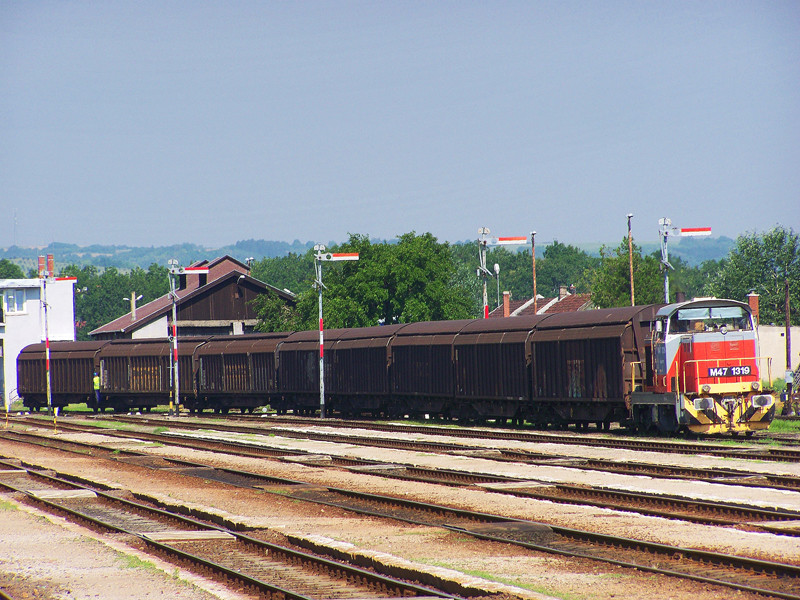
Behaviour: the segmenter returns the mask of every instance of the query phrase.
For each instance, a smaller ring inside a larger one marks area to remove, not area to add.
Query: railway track
[[[616,437],[608,435],[532,432],[490,428],[452,427],[429,425],[396,424],[384,422],[281,416],[267,418],[261,417],[237,417],[237,420],[256,421],[257,425],[231,424],[229,419],[216,417],[217,427],[231,431],[250,432],[267,428],[284,428],[292,426],[307,427],[335,427],[339,429],[367,429],[384,432],[421,434],[470,439],[484,439],[586,446],[689,455],[701,454],[720,457],[769,461],[800,462],[800,448],[795,445],[769,447],[750,445],[737,448],[714,442],[698,442],[645,439],[630,437]],[[162,419],[161,424],[168,420],[171,427],[198,427],[187,423],[204,420],[186,416],[186,419]],[[138,419],[154,424],[158,423],[159,417],[136,417],[115,415],[114,420],[132,422]],[[294,435],[306,435],[311,439],[315,439],[316,432],[295,432]]]
[[[28,502],[79,521],[99,530],[132,536],[145,545],[153,552],[175,563],[188,565],[195,570],[225,580],[235,580],[239,585],[262,595],[293,600],[326,599],[357,599],[380,600],[404,597],[453,598],[451,594],[405,582],[337,561],[261,540],[254,537],[139,501],[127,499],[102,491],[100,485],[81,485],[14,462],[1,461],[0,466],[0,487],[25,497]]]
[[[465,454],[493,460],[539,465],[553,465],[622,474],[643,475],[672,479],[686,479],[752,487],[765,487],[777,489],[800,490],[800,477],[769,473],[717,468],[713,470],[636,462],[626,462],[569,456],[554,456],[550,454],[505,449],[491,450],[478,446],[468,446],[461,443],[448,443],[431,441],[395,439],[317,431],[287,429],[279,424],[265,424],[262,418],[257,425],[235,425],[227,422],[199,423],[193,419],[164,419],[145,417],[121,417],[114,419],[120,422],[153,427],[167,426],[171,429],[196,429],[210,426],[213,430],[248,435],[261,435],[270,430],[278,430],[281,436],[320,441],[438,453]],[[434,427],[432,431],[425,427],[413,427],[411,431],[402,426],[394,426],[387,431],[404,434],[412,433],[438,435],[444,430],[448,437],[461,437],[460,433],[448,428]],[[466,439],[492,439],[488,432],[476,430],[481,435],[473,436],[473,430],[467,430]],[[723,455],[727,458],[744,458],[752,460],[762,460],[755,455],[747,452],[734,455]],[[321,425],[319,419],[301,419],[299,423]],[[340,422],[348,425],[348,421],[334,421],[324,424],[338,428]],[[373,429],[383,432],[387,432],[385,424],[377,424]],[[528,441],[524,439],[499,437],[504,440]],[[368,427],[370,423],[361,423],[360,428]],[[41,423],[41,419],[33,419],[33,423]]]
[[[698,499],[593,486],[557,484],[480,473],[430,468],[343,457],[326,456],[266,447],[256,444],[170,436],[165,432],[157,434],[127,431],[101,431],[107,434],[130,438],[172,443],[182,447],[253,457],[303,463],[307,465],[343,468],[376,476],[447,485],[466,486],[479,486],[496,492],[554,502],[586,505],[712,525],[731,526],[753,531],[769,531],[786,535],[800,535],[800,529],[782,526],[781,522],[800,521],[800,511],[760,508],[746,504],[704,501]],[[139,452],[105,448],[94,444],[87,444],[16,432],[5,432],[6,438],[26,441],[61,449],[86,453],[122,454],[128,456],[150,456]],[[80,432],[98,432],[90,426],[64,425],[70,429]],[[184,465],[186,461],[173,461]]]
[[[600,561],[615,565],[690,579],[778,598],[800,599],[800,567],[791,565],[647,542],[577,530],[485,513],[455,509],[450,507],[331,487],[327,487],[255,474],[186,463],[178,469],[175,462],[152,456],[139,459],[132,457],[119,459],[144,466],[169,468],[170,472],[220,482],[232,486],[253,488],[302,501],[339,508],[365,515],[442,528],[486,541],[514,545],[533,551]],[[297,540],[307,546],[312,542]],[[313,548],[317,552],[323,552],[324,548]]]

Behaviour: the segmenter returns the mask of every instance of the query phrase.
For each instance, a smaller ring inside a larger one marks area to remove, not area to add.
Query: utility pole
[[[534,314],[537,314],[538,311],[537,306],[537,295],[538,297],[537,288],[536,268],[535,245],[535,237],[536,231],[531,231],[530,236],[531,236],[532,264],[533,292],[533,298]]]
[[[634,215],[632,213],[628,213],[627,216],[628,236],[629,258],[630,285],[631,301],[631,306],[635,306],[634,295],[634,280],[633,265],[632,242],[631,220]]]
[[[324,334],[322,300],[322,291],[325,287],[322,281],[322,262],[329,261],[352,261],[360,259],[358,253],[325,253],[326,247],[322,244],[316,244],[314,247],[315,253],[315,277],[314,286],[318,291],[319,338],[319,378],[320,400],[320,419],[326,418],[325,405],[324,362]]]

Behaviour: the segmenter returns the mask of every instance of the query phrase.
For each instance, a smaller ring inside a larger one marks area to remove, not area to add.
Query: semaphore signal
[[[316,244],[314,247],[315,253],[315,277],[314,286],[318,291],[319,335],[319,377],[320,399],[320,418],[325,418],[324,355],[324,335],[322,301],[322,290],[326,289],[322,281],[322,262],[351,261],[359,260],[359,253],[326,253],[326,247],[322,244]]]
[[[673,235],[680,237],[687,237],[706,236],[711,234],[711,227],[703,227],[683,228],[671,227],[672,223],[670,218],[662,218],[658,221],[661,244],[661,264],[664,271],[664,293],[665,303],[669,304],[669,270],[675,268],[669,263],[668,256],[668,239],[671,230]]]

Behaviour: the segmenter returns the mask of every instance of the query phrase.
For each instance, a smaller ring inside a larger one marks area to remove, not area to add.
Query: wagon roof
[[[169,355],[172,350],[172,342],[167,338],[143,338],[141,339],[124,339],[108,341],[102,352],[102,357],[123,356],[160,356]],[[192,354],[197,346],[204,343],[208,338],[178,338],[178,355]]]
[[[652,314],[654,305],[643,305],[618,308],[600,309],[566,313],[560,313],[547,316],[545,320],[537,325],[538,330],[579,327],[604,326],[627,323],[633,321],[639,321],[644,316]]]
[[[92,356],[103,346],[108,343],[107,339],[102,341],[60,341],[50,342],[50,348],[51,356],[61,354],[71,355],[75,357],[88,356]],[[44,354],[47,345],[43,342],[30,344],[21,350],[19,357],[24,359],[29,358],[36,358],[32,355]]]
[[[422,335],[431,335],[456,334],[469,324],[476,320],[470,319],[463,319],[461,320],[439,321],[430,321],[411,323],[404,326],[396,333],[398,337]]]
[[[267,352],[273,352],[279,343],[285,339],[290,334],[286,332],[275,332],[271,333],[250,334],[233,336],[217,336],[212,338],[197,348],[197,355],[216,354],[235,354]]]
[[[375,326],[369,327],[348,329],[343,331],[337,339],[341,340],[370,339],[385,338],[391,337],[407,325],[404,324],[392,324],[394,325]]]
[[[472,321],[462,328],[459,335],[482,333],[503,333],[515,331],[529,331],[535,329],[539,323],[548,318],[548,315],[523,315],[510,319],[500,319],[496,318],[480,319]]]

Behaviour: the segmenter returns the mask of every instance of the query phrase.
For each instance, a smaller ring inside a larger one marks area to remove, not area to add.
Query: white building
[[[47,333],[51,341],[69,341],[75,339],[74,311],[74,292],[75,278],[58,278],[50,280],[45,286],[42,279],[0,279],[0,293],[2,297],[0,304],[0,389],[3,395],[4,405],[7,411],[11,403],[18,399],[16,362],[18,354],[26,345],[46,341],[44,305],[42,301],[46,292],[47,308]]]
[[[758,325],[759,347],[761,356],[768,357],[770,360],[772,379],[783,378],[788,367],[786,360],[786,326],[762,325]],[[797,371],[800,366],[800,326],[792,326],[789,333],[790,337],[791,357],[791,371]],[[765,375],[762,379],[766,379]]]

